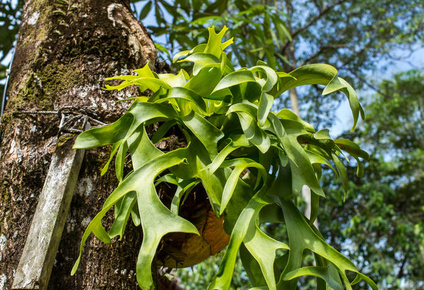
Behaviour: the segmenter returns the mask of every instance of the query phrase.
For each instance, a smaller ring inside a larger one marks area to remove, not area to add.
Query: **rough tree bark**
[[[104,78],[129,72],[133,69],[142,67],[147,61],[153,68],[156,57],[156,50],[144,27],[133,18],[126,1],[110,0],[56,0],[28,0],[25,4],[8,91],[9,99],[2,121],[2,137],[0,151],[0,289],[10,289],[13,281],[15,270],[19,261],[39,195],[41,191],[52,153],[59,142],[73,142],[73,136],[65,134],[57,141],[59,119],[54,115],[35,115],[13,114],[18,111],[56,110],[69,105],[78,108],[89,108],[96,113],[97,119],[108,123],[117,119],[129,104],[115,102],[131,93],[125,90],[118,94],[101,90]],[[139,248],[141,233],[130,224],[125,238],[108,246],[91,237],[86,244],[79,270],[74,277],[70,277],[70,271],[78,255],[80,240],[87,224],[100,209],[107,195],[117,185],[113,171],[100,178],[100,169],[108,159],[107,153],[96,150],[87,150],[82,167],[50,281],[49,289],[137,289],[135,275],[135,249]]]

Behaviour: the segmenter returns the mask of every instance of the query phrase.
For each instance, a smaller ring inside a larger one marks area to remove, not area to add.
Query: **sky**
[[[382,60],[380,64],[375,71],[369,73],[369,77],[372,83],[377,83],[381,80],[391,78],[396,74],[414,69],[416,69],[424,71],[424,47],[416,49],[414,53],[406,55],[404,51],[393,51],[391,56],[396,56],[400,58],[404,57],[404,59],[397,60]],[[336,137],[351,127],[353,122],[353,117],[346,118],[346,115],[349,114],[350,110],[348,102],[345,99],[337,110],[336,116],[339,118],[338,122],[332,129],[332,137]],[[370,97],[377,92],[371,88],[366,88],[357,92],[360,100],[366,97]],[[362,124],[363,120],[359,120],[357,128]],[[382,68],[386,67],[386,69]]]

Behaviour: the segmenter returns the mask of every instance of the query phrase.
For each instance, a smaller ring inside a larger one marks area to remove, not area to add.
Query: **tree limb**
[[[405,265],[407,261],[407,256],[405,255],[403,260],[402,261],[401,268],[400,266],[399,271],[397,275],[397,278],[400,279],[403,277],[403,270]]]
[[[298,34],[307,29],[320,19],[322,17],[329,12],[334,8],[339,5],[347,1],[345,0],[339,0],[333,4],[324,8],[305,25],[299,28],[291,34],[293,40]],[[284,52],[287,48],[291,42],[288,42],[281,50],[281,52]]]
[[[383,96],[387,96],[387,94],[386,94],[379,89],[379,88],[375,86],[359,75],[356,72],[349,70],[350,72],[351,73],[362,82],[367,85],[367,86],[375,91],[379,94]]]
[[[322,46],[319,50],[314,53],[302,62],[299,66],[302,66],[308,63],[313,59],[319,55],[324,51],[328,49],[334,49],[336,50],[340,48],[347,48],[352,49],[354,48],[345,44],[330,44],[328,45]]]
[[[320,13],[315,16],[305,25],[299,28],[295,31],[293,32],[292,37],[293,38],[303,31],[305,30],[311,26],[322,17],[329,12],[334,8],[339,5],[347,1],[345,0],[339,0],[333,4],[324,8]]]

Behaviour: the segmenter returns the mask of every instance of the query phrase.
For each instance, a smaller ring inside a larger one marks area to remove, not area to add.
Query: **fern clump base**
[[[110,78],[122,80],[118,86],[105,86],[109,90],[119,90],[132,85],[138,85],[141,91],[151,90],[151,96],[135,97],[131,106],[125,114],[113,124],[88,130],[78,137],[74,148],[91,148],[112,144],[112,151],[104,172],[114,158],[116,175],[121,184],[109,195],[102,209],[89,224],[82,238],[81,249],[91,233],[107,244],[116,236],[122,237],[129,219],[143,231],[143,241],[136,260],[137,280],[141,289],[151,289],[155,287],[152,269],[157,265],[176,267],[191,265],[198,250],[199,261],[220,250],[228,244],[218,272],[210,285],[209,289],[229,289],[238,252],[254,287],[265,289],[295,289],[300,276],[313,276],[318,278],[317,289],[348,289],[363,280],[376,290],[374,282],[359,272],[351,261],[331,247],[313,225],[318,213],[319,199],[326,197],[319,183],[322,165],[331,168],[347,191],[347,172],[340,158],[345,158],[343,151],[354,157],[358,162],[358,176],[363,174],[363,166],[359,158],[368,159],[368,154],[351,141],[343,139],[332,140],[327,129],[318,131],[286,108],[276,113],[271,111],[273,101],[286,91],[299,86],[317,84],[325,86],[323,95],[339,91],[345,94],[351,107],[355,126],[362,110],[354,90],[347,82],[338,76],[336,68],[323,64],[306,65],[291,72],[277,72],[261,61],[254,67],[235,70],[223,50],[232,43],[232,39],[222,42],[226,27],[217,34],[212,26],[207,44],[201,44],[188,51],[181,52],[174,57],[174,61],[193,63],[191,74],[182,69],[178,74],[155,74],[148,66],[135,70],[135,74]],[[310,220],[298,210],[297,201],[303,186],[309,186],[312,196],[312,211]],[[264,223],[284,224],[289,239],[279,241],[265,233],[259,226]],[[179,131],[182,145],[160,150],[160,144],[169,143],[169,130]],[[166,250],[165,240],[185,233],[179,251]],[[111,208],[115,208],[115,221],[107,231],[103,226],[102,219]],[[314,252],[315,266],[302,266],[304,251]],[[167,202],[157,194],[163,184],[173,191]],[[202,211],[203,225],[184,214],[187,210],[194,213]],[[203,194],[204,206],[189,205],[194,196]],[[124,166],[129,152],[133,170],[124,175]],[[153,124],[160,124],[150,137],[147,128]],[[204,254],[204,247],[194,247],[205,242],[210,253]],[[196,236],[201,238],[190,245],[186,241]],[[348,279],[348,271],[357,275],[353,281]],[[71,272],[77,271],[81,253]]]

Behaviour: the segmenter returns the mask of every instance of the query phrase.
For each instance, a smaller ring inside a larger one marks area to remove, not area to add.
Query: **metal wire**
[[[55,111],[15,111],[12,113],[14,116],[23,115],[42,115],[53,114],[58,116],[60,120],[58,133],[58,137],[62,133],[82,133],[84,130],[72,128],[77,123],[82,119],[83,120],[83,124],[82,128],[85,128],[86,122],[94,123],[100,125],[106,125],[106,123],[100,121],[91,116],[96,116],[95,112],[87,108],[82,108],[70,106],[64,106]]]

